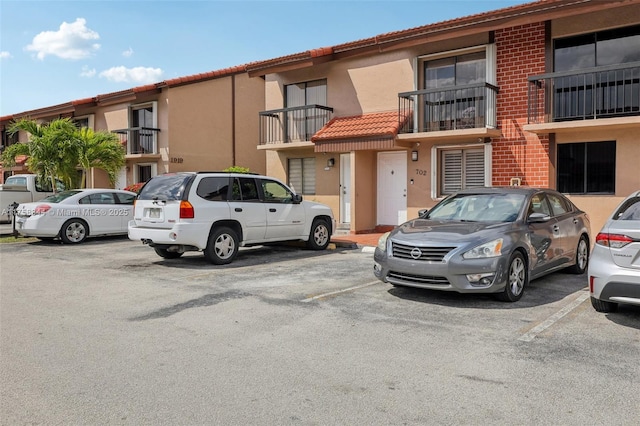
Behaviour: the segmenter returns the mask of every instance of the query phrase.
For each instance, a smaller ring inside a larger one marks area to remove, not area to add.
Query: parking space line
[[[583,294],[579,295],[574,301],[570,303],[541,323],[534,327],[522,336],[518,338],[518,340],[528,342],[532,341],[536,336],[553,325],[558,321],[580,305],[591,296],[588,292],[583,292]]]
[[[318,295],[301,300],[301,302],[307,303],[312,301],[330,296],[347,292],[363,288],[377,284],[382,282],[378,281],[374,281],[372,282],[339,290]]]

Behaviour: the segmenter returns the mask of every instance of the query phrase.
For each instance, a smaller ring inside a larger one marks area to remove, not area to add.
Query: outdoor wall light
[[[327,161],[327,167],[334,167],[335,163],[335,159],[333,158],[329,158]]]
[[[415,150],[411,152],[411,160],[414,161],[418,161],[418,151]]]

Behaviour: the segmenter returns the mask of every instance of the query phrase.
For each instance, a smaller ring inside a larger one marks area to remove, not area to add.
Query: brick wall
[[[511,177],[522,178],[522,185],[549,187],[549,139],[544,135],[540,136],[526,132],[522,128],[527,122],[527,104],[528,76],[545,73],[545,23],[535,23],[495,31],[495,38],[497,53],[497,83],[499,90],[497,101],[497,115],[498,125],[502,131],[502,138],[493,138],[493,185],[498,186],[509,185]]]

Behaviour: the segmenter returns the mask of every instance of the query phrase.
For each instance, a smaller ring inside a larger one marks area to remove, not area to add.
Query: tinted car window
[[[226,201],[228,198],[229,185],[230,179],[227,177],[220,176],[218,177],[204,177],[199,183],[196,192],[198,196],[209,201]]]
[[[613,216],[613,220],[640,220],[640,197],[635,197],[627,200],[623,203]]]
[[[43,202],[57,203],[64,200],[65,199],[77,194],[82,191],[78,190],[68,190],[70,191],[65,191],[54,194],[47,197],[42,200]]]
[[[551,212],[545,197],[543,193],[539,193],[532,196],[529,207],[528,211],[528,215],[535,213],[541,213],[548,216],[551,216]]]
[[[117,204],[132,205],[133,205],[135,199],[135,195],[118,193],[116,194],[117,200]]]
[[[427,218],[435,220],[451,220],[481,222],[511,222],[516,220],[525,202],[525,196],[522,194],[507,194],[491,193],[489,194],[461,194],[448,198],[444,200],[428,213]]]
[[[572,210],[568,204],[567,204],[566,200],[559,196],[560,195],[549,193],[551,194],[547,194],[547,197],[551,206],[554,216],[558,216],[566,213]]]
[[[162,200],[166,201],[181,200],[188,185],[191,182],[195,175],[189,174],[168,174],[154,177],[145,184],[138,197],[140,200]]]
[[[247,201],[260,201],[256,182],[254,178],[236,178],[234,179],[232,195],[233,193],[233,200],[240,201],[238,200]]]

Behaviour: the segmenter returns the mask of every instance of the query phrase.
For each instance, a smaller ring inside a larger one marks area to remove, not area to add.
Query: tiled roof
[[[371,113],[355,116],[333,118],[319,131],[311,138],[312,142],[319,142],[333,140],[340,140],[361,138],[384,137],[395,137],[397,134],[401,125],[398,112],[387,112]]]

